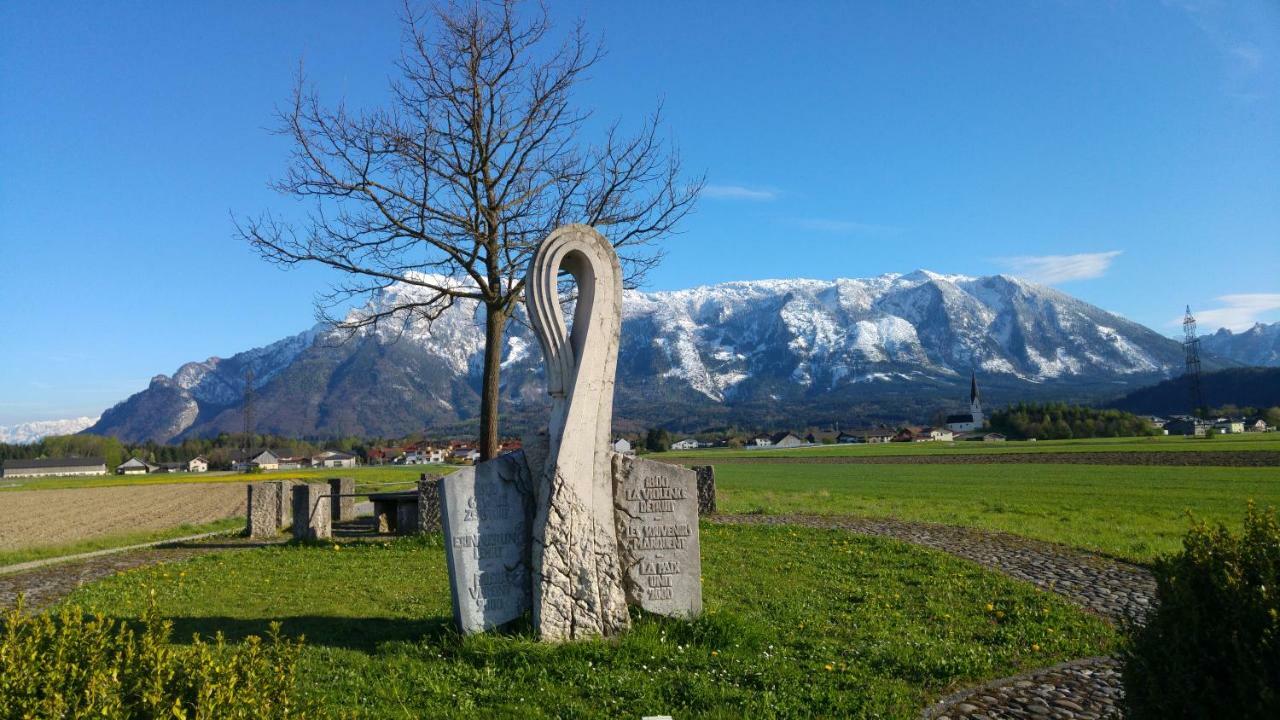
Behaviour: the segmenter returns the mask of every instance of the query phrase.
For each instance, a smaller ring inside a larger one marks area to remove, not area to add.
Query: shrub
[[[1129,719],[1138,720],[1149,718],[1280,718],[1280,593],[1280,531],[1275,510],[1259,511],[1250,504],[1242,533],[1237,535],[1220,525],[1212,528],[1201,521],[1185,536],[1183,552],[1157,561],[1158,604],[1143,627],[1136,627],[1124,652],[1123,676]]]
[[[4,615],[0,636],[0,718],[191,718],[302,718],[306,714],[295,700],[295,669],[302,642],[281,638],[278,624],[272,625],[266,642],[254,635],[235,646],[229,646],[220,632],[211,643],[195,637],[189,646],[170,645],[172,622],[160,619],[153,603],[143,614],[136,629],[129,624],[66,607],[55,614],[25,614],[20,600],[18,606]]]

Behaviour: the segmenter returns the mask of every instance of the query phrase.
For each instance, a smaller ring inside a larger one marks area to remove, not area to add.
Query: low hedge
[[[278,624],[273,624],[266,640],[254,636],[230,646],[220,633],[210,642],[194,637],[190,645],[171,645],[172,623],[159,617],[153,602],[135,626],[98,615],[88,616],[75,608],[63,608],[55,613],[27,614],[20,603],[4,615],[0,636],[0,718],[70,718],[269,719],[302,718],[308,715],[295,699],[295,669],[302,642],[282,638]]]
[[[1262,512],[1250,505],[1242,533],[1236,534],[1224,527],[1199,523],[1185,536],[1182,553],[1159,560],[1154,569],[1158,587],[1158,604],[1142,626],[1135,625],[1124,653],[1123,677],[1128,718],[1132,720],[1183,718],[1280,718],[1280,529],[1274,508]]]

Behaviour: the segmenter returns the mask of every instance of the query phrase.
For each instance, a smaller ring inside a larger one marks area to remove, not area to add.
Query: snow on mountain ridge
[[[55,420],[26,422],[8,426],[0,426],[0,443],[17,444],[31,444],[49,436],[75,434],[96,423],[99,418],[83,417]]]

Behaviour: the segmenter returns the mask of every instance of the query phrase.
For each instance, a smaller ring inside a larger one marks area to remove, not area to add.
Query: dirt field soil
[[[12,551],[43,546],[67,544],[100,537],[173,528],[185,524],[200,524],[245,514],[246,490],[243,484],[185,484],[10,492],[0,495],[0,551]]]

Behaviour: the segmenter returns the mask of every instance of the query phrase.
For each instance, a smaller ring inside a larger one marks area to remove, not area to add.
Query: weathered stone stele
[[[313,483],[300,483],[292,487],[292,508],[293,518],[292,533],[295,539],[310,540],[324,540],[332,538],[332,526],[330,489],[327,484]]]
[[[441,529],[440,486],[439,481],[430,474],[422,473],[417,485],[418,498],[417,505],[418,516],[417,521],[418,532],[425,533],[435,532]]]
[[[697,474],[688,468],[614,453],[612,458],[616,515],[620,560],[625,579],[624,586],[628,602],[653,613],[679,617],[691,617],[700,613],[702,608],[700,551],[698,517]]]
[[[557,229],[541,244],[531,260],[526,278],[526,302],[529,318],[543,351],[548,391],[552,401],[548,432],[548,452],[545,467],[533,468],[537,504],[533,528],[533,622],[541,638],[552,641],[615,635],[630,626],[618,560],[608,443],[610,433],[621,314],[621,271],[615,251],[607,239],[588,225],[572,225]],[[566,326],[557,288],[562,270],[573,277],[577,290],[571,333]]]
[[[247,485],[247,535],[252,538],[274,537],[282,528],[292,524],[292,505],[291,492],[294,482],[290,480],[251,483]]]
[[[522,453],[516,452],[459,470],[439,480],[440,515],[443,526],[455,621],[463,634],[478,632],[510,622],[530,609],[532,600],[531,533],[534,505],[529,473]]]
[[[691,467],[697,476],[697,486],[698,510],[700,515],[713,514],[717,512],[714,466],[708,465]]]
[[[345,522],[355,518],[355,500],[354,493],[355,487],[354,478],[345,477],[343,478],[332,478],[328,480],[332,497],[331,501],[332,521],[337,522]]]

